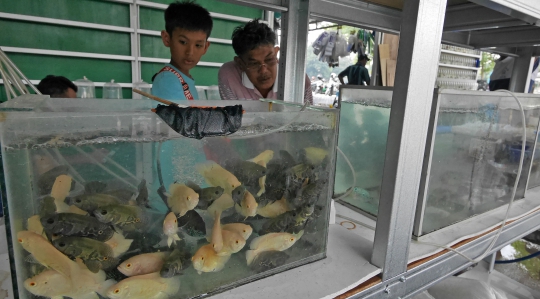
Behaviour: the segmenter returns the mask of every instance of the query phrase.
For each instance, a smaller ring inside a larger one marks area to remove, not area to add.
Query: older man
[[[257,100],[261,98],[277,99],[277,84],[278,62],[277,55],[280,47],[276,46],[276,35],[267,25],[256,19],[242,26],[236,28],[232,35],[232,42],[233,48],[237,56],[231,61],[224,64],[219,71],[218,78],[220,95],[222,100]],[[306,75],[305,82],[305,86],[304,101],[313,104],[311,89],[311,83]]]

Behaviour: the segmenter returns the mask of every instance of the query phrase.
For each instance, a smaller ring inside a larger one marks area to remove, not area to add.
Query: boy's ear
[[[206,54],[207,51],[210,45],[210,43],[211,42],[207,41],[206,40],[205,47],[203,55]]]
[[[163,43],[166,47],[170,47],[170,44],[171,40],[170,35],[165,31],[167,30],[162,30],[161,33],[161,35]]]

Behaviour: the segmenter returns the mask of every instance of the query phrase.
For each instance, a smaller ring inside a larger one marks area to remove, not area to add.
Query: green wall
[[[106,54],[131,56],[130,34],[126,33],[23,21],[0,18],[0,46]],[[39,80],[49,74],[62,75],[74,81],[84,76],[95,82],[107,82],[113,79],[119,83],[131,83],[131,62],[106,59],[84,58],[5,52],[30,80]],[[95,0],[18,0],[16,1],[0,1],[0,12],[93,23],[115,26],[129,27],[129,4]],[[263,14],[262,10],[225,3],[214,0],[199,0],[198,3],[212,12],[250,18],[260,18]],[[163,46],[160,37],[140,35],[140,57],[170,58],[169,49]],[[164,29],[163,10],[144,7],[140,7],[140,29],[159,30]],[[200,61],[222,63],[232,60],[234,53],[231,45],[227,44],[212,43],[206,55]],[[198,86],[217,85],[218,67],[196,66],[192,72]],[[219,19],[214,19],[214,27],[211,37],[230,40],[233,29],[242,24],[242,22]],[[144,81],[151,82],[151,78],[164,64],[141,62],[141,75]],[[0,85],[0,101],[5,101],[6,97],[3,85]],[[123,89],[124,98],[131,98],[131,92],[128,87]],[[149,0],[156,3],[169,4],[172,0]],[[101,88],[96,88],[97,97],[101,97]]]

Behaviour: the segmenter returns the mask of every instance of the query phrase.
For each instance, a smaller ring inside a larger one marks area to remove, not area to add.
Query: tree
[[[482,55],[480,63],[481,68],[480,72],[481,72],[480,78],[483,80],[487,80],[489,75],[491,74],[495,65],[495,61],[500,57],[498,54],[494,54],[486,52],[482,52]]]

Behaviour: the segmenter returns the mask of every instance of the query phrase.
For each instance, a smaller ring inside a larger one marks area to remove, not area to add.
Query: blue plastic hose
[[[537,252],[532,254],[531,254],[527,256],[516,259],[510,260],[499,260],[495,261],[495,264],[506,264],[519,262],[527,260],[540,255],[540,251]]]

